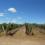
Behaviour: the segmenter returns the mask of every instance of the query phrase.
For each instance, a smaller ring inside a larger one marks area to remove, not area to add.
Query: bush
[[[32,30],[32,25],[30,24],[25,23],[27,24],[25,24],[26,28],[26,34],[28,35],[32,34],[30,35],[33,35]]]

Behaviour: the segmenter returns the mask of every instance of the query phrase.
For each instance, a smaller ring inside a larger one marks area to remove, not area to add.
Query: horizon
[[[22,24],[26,22],[27,23],[32,23],[41,24],[45,24],[45,0],[0,0],[0,24],[3,23],[10,23],[8,22],[13,23]]]

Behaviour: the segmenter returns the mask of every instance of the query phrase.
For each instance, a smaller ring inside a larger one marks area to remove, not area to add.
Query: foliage
[[[32,24],[30,23],[20,24],[8,23],[9,24],[4,23],[2,24],[0,24],[0,33],[4,31],[11,31],[12,30],[25,25],[26,29],[26,34],[28,35],[32,34],[30,35],[34,35],[34,33],[32,31],[32,27],[38,27],[45,30],[45,24],[38,24],[34,23]],[[3,31],[2,25],[4,28],[4,29]]]
[[[8,23],[10,24],[2,23],[4,24],[0,24],[0,31],[3,31],[2,26],[3,26],[5,31],[8,30],[9,31],[13,29],[17,28],[21,26],[21,24],[20,24]]]
[[[32,25],[27,23],[25,23],[26,29],[26,34],[29,35],[31,34],[32,36]]]
[[[29,34],[35,35],[34,34],[32,31],[32,28],[35,27],[36,28],[37,27],[41,29],[44,29],[45,31],[45,24],[40,24],[32,23],[34,24],[25,23],[26,29],[26,34],[30,35]],[[44,30],[39,30],[42,31]]]

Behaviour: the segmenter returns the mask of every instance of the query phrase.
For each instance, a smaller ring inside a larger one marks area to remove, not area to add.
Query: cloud
[[[0,16],[4,16],[4,13],[0,13]]]
[[[14,20],[11,22],[16,23],[16,21]]]
[[[11,18],[13,19],[9,18],[8,19],[8,23],[16,23],[16,19],[15,19]]]
[[[22,19],[22,17],[17,17],[18,19]]]
[[[16,23],[17,20],[12,18],[6,17],[6,23]]]
[[[8,11],[12,13],[16,13],[16,9],[14,8],[9,8]]]

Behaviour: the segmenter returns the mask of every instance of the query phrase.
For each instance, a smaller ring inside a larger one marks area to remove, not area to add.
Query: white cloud
[[[9,8],[8,11],[10,11],[12,13],[16,13],[16,9],[14,8]]]
[[[0,16],[4,16],[4,13],[0,13]]]
[[[16,23],[16,20],[12,19],[11,23]]]
[[[22,17],[17,17],[18,19],[22,19]]]

